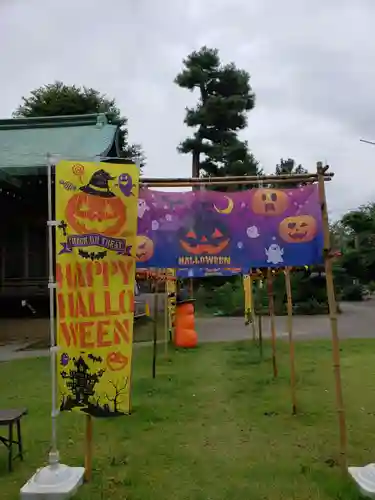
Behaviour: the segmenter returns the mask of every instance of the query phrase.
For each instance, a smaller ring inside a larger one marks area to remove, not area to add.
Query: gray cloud
[[[372,24],[375,17],[375,3],[371,0],[334,0],[313,2],[305,0],[247,2],[243,0],[157,0],[111,0],[104,3],[99,0],[69,0],[59,3],[42,0],[6,2],[0,2],[0,45],[3,77],[0,84],[0,117],[9,116],[19,103],[21,97],[35,87],[59,79],[65,82],[92,86],[116,98],[124,114],[128,116],[131,139],[144,145],[148,157],[147,176],[190,175],[190,159],[176,154],[176,145],[189,133],[183,123],[185,106],[194,103],[194,95],[175,86],[172,81],[182,65],[182,59],[191,51],[205,44],[219,48],[224,61],[233,61],[251,73],[253,87],[257,96],[256,108],[249,115],[249,128],[242,134],[267,172],[271,172],[280,157],[292,157],[312,170],[317,160],[327,161],[336,173],[335,179],[328,188],[329,202],[332,214],[337,216],[345,210],[375,197],[373,166],[375,159],[375,148],[359,143],[359,137],[375,138],[373,89],[375,81],[373,62],[375,54],[375,37]],[[354,175],[361,176],[361,182],[353,181]]]

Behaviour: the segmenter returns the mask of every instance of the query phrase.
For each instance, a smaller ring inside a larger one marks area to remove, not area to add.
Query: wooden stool
[[[12,462],[15,458],[19,458],[23,460],[22,438],[21,435],[21,418],[28,413],[26,409],[17,409],[1,410],[0,408],[0,426],[8,426],[8,437],[0,436],[0,442],[2,442],[8,450],[8,470],[12,472]],[[13,425],[16,424],[17,430],[17,440],[14,440],[13,435]],[[18,454],[13,457],[13,444],[18,445]]]

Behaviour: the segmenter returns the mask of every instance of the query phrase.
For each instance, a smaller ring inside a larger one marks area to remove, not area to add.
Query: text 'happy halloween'
[[[134,291],[132,275],[135,271],[133,260],[122,259],[117,261],[106,262],[70,263],[65,265],[57,264],[56,278],[57,282],[57,301],[59,316],[59,325],[60,341],[67,347],[75,347],[83,349],[90,349],[131,344],[132,328],[132,318],[134,311]]]

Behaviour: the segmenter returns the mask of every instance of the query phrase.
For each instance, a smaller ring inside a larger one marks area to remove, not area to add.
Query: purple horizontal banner
[[[165,192],[152,190],[147,188],[141,189],[138,204],[138,216],[137,259],[139,267],[174,268],[214,268],[218,269],[299,266],[323,263],[323,241],[321,214],[317,185],[309,185],[292,189],[276,189],[260,188],[237,192],[225,193],[214,191]]]

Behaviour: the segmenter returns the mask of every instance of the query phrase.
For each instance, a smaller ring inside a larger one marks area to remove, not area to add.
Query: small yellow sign
[[[167,280],[166,285],[166,289],[168,296],[168,315],[169,331],[171,332],[173,338],[175,318],[176,306],[177,285],[176,276],[176,270],[172,268],[166,268],[166,276]]]

